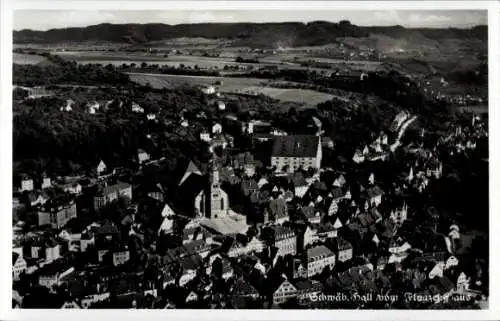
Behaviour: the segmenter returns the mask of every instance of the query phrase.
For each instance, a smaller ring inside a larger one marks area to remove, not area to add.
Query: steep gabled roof
[[[258,295],[258,291],[250,284],[243,279],[241,278],[237,280],[236,281],[232,291],[232,295],[234,296],[243,295],[241,296],[252,295]]]
[[[195,164],[191,161],[190,161],[182,177],[179,182],[179,186],[181,186],[191,174],[193,174],[201,176],[202,174],[201,172]]]

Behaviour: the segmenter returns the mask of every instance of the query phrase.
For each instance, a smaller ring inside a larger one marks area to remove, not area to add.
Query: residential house
[[[49,198],[46,194],[41,192],[35,191],[31,191],[27,193],[28,201],[28,202],[32,208],[38,205],[42,205],[46,203],[46,202]]]
[[[382,197],[384,193],[382,189],[378,186],[376,184],[375,186],[369,188],[365,191],[365,195],[364,196],[365,198],[369,203],[371,205],[379,206],[382,201]]]
[[[163,215],[163,213],[167,207],[171,210],[169,206],[166,203],[164,210],[163,212],[162,210],[163,221],[158,231],[158,234],[162,234],[162,233],[166,235],[174,233],[174,223],[175,225],[174,215],[171,214]]]
[[[117,249],[112,252],[113,267],[114,266],[118,266],[123,264],[129,261],[130,259],[130,252],[127,246],[125,246]]]
[[[97,171],[97,175],[99,176],[106,171],[107,167],[103,160],[101,160],[97,166],[96,171]]]
[[[204,94],[208,95],[215,94],[216,91],[214,86],[205,86],[201,88],[201,90]]]
[[[149,160],[150,159],[150,155],[142,149],[139,149],[137,155],[138,160],[139,164],[141,164]]]
[[[269,202],[268,211],[269,217],[269,221],[271,221],[277,224],[282,224],[287,221],[289,220],[288,209],[286,202],[282,197],[278,197],[278,198],[273,199]]]
[[[96,196],[94,196],[94,210],[98,210],[103,207],[104,207],[120,197],[125,197],[132,200],[132,188],[130,184],[121,182],[119,182],[116,184],[107,186],[100,190]]]
[[[222,128],[221,124],[217,123],[212,126],[212,134],[217,135],[222,133]]]
[[[239,256],[248,254],[253,253],[259,253],[263,251],[264,245],[262,241],[256,237],[254,237],[245,244],[243,244],[235,240],[233,242],[227,254],[230,257],[239,257]]]
[[[301,280],[294,282],[294,285],[297,290],[297,296],[299,300],[299,304],[304,305],[308,305],[312,302],[310,298],[318,295],[324,290],[322,285],[319,281],[307,279],[305,280]]]
[[[329,202],[331,202],[329,206],[328,207],[328,215],[330,216],[336,214],[338,210],[338,206],[339,202],[345,199],[346,193],[345,194],[341,187],[334,187],[328,197]]]
[[[13,278],[16,279],[22,274],[26,272],[27,268],[27,263],[23,256],[13,252],[12,257],[12,268]]]
[[[353,257],[353,248],[352,244],[343,238],[339,237],[340,238],[336,238],[335,247],[335,248],[337,255],[338,261],[345,262],[351,260]]]
[[[210,134],[207,130],[203,130],[200,134],[200,140],[207,142],[210,142],[211,140]]]
[[[191,291],[188,295],[185,300],[186,303],[193,302],[198,300],[198,294],[197,294],[193,291]]]
[[[256,180],[252,178],[246,179],[244,178],[241,183],[241,188],[243,192],[244,195],[247,196],[251,195],[253,193],[257,192],[259,189],[258,185]]]
[[[47,177],[45,174],[42,178],[42,182],[41,187],[43,189],[47,189],[51,187],[52,186],[50,177]]]
[[[282,171],[286,168],[290,173],[301,167],[306,170],[310,168],[320,169],[322,157],[322,147],[320,138],[316,136],[300,135],[289,135],[285,136],[276,136],[274,142],[271,158],[271,164],[276,167],[278,171]]]
[[[294,285],[289,282],[289,281],[285,279],[281,282],[277,288],[273,293],[273,304],[276,305],[282,304],[291,299],[296,297],[297,295],[297,290]]]
[[[329,238],[333,238],[337,237],[338,229],[334,225],[330,223],[325,223],[327,224],[317,224],[313,225],[313,229],[317,230],[316,231],[317,238],[320,240],[325,240]]]
[[[60,308],[61,309],[81,309],[82,307],[74,300],[68,300],[67,302],[66,300]]]
[[[436,158],[431,158],[433,159],[429,160],[425,167],[426,167],[426,173],[427,177],[432,177],[436,179],[438,179],[442,176],[443,166],[441,161],[440,161]]]
[[[56,260],[61,257],[61,245],[52,240],[47,240],[49,241],[45,242],[44,249],[45,253],[45,260],[46,262],[50,262]]]
[[[231,295],[233,296],[249,298],[256,299],[259,297],[259,292],[250,284],[242,277],[239,277],[235,282],[230,291]]]
[[[365,160],[365,156],[360,149],[356,149],[355,154],[353,156],[352,160],[356,163],[358,164],[364,162]]]
[[[292,262],[292,278],[295,279],[303,279],[307,278],[307,265],[305,264],[304,263],[302,259],[298,258],[294,258]]]
[[[39,285],[52,289],[56,285],[61,285],[63,278],[71,274],[75,273],[75,269],[73,267],[69,267],[65,264],[61,262],[53,262],[52,264],[46,265],[39,270]]]
[[[470,278],[466,276],[467,275],[463,272],[461,272],[457,279],[456,286],[457,291],[462,293],[467,291],[468,289],[469,291],[470,279]]]
[[[333,252],[323,245],[319,245],[311,248],[307,250],[307,273],[308,277],[321,273],[326,266],[333,268],[335,264],[335,255]]]
[[[204,258],[208,256],[212,248],[210,244],[208,244],[205,240],[201,239],[197,239],[189,242],[184,243],[183,246],[186,250],[189,253],[193,254],[197,254]]]
[[[406,204],[404,202],[402,206],[397,208],[390,213],[390,218],[395,222],[397,226],[401,226],[403,223],[407,218],[408,208]]]
[[[21,192],[26,191],[32,191],[34,188],[34,184],[33,179],[29,178],[25,176],[24,175],[21,179],[21,186],[20,190]]]
[[[269,240],[272,246],[278,248],[277,255],[282,256],[289,254],[295,255],[297,248],[297,237],[292,229],[288,227],[281,226],[280,225],[270,227],[269,231],[271,232],[271,239]]]
[[[144,108],[141,107],[141,106],[134,102],[132,102],[131,108],[132,112],[139,113],[144,113]]]
[[[344,175],[341,174],[334,180],[333,185],[335,187],[342,187],[346,184],[346,180],[344,176]]]
[[[46,202],[43,207],[38,213],[38,225],[41,226],[49,225],[53,228],[61,229],[65,226],[67,222],[73,218],[77,218],[77,210],[75,201],[64,197],[60,197]]]
[[[82,191],[82,187],[78,182],[74,182],[72,183],[68,183],[63,185],[62,188],[64,191],[65,192],[72,194],[80,194]]]
[[[87,233],[82,233],[82,235],[80,241],[80,251],[82,252],[86,252],[89,247],[94,245],[95,244],[95,240],[94,236]]]
[[[226,109],[226,106],[224,102],[222,101],[217,101],[217,103],[218,109],[222,111]]]
[[[318,240],[318,236],[316,231],[314,230],[308,225],[305,230],[304,232],[303,239],[303,248],[306,248],[308,245],[312,244]]]

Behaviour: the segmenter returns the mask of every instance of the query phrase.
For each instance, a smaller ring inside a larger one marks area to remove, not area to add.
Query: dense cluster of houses
[[[311,296],[330,295],[339,291],[385,293],[395,286],[390,279],[390,271],[401,271],[407,287],[416,293],[449,295],[467,294],[476,299],[480,298],[481,276],[460,264],[467,251],[459,244],[466,233],[454,224],[433,251],[416,248],[398,231],[411,217],[412,210],[404,200],[395,201],[393,196],[401,191],[423,193],[431,180],[439,180],[443,174],[443,165],[436,150],[431,151],[419,145],[404,147],[410,158],[408,169],[390,190],[380,185],[373,171],[362,182],[349,171],[322,167],[324,139],[321,135],[295,135],[275,131],[264,121],[252,121],[241,125],[242,133],[251,136],[267,135],[274,142],[266,168],[257,162],[249,150],[231,156],[229,164],[222,165],[215,152],[219,137],[226,137],[223,127],[217,123],[201,132],[199,139],[209,147],[214,158],[202,169],[191,160],[179,170],[175,191],[167,191],[160,183],[153,187],[136,186],[117,180],[117,171],[102,160],[96,162],[94,177],[57,178],[21,176],[16,194],[19,203],[36,218],[27,230],[27,222],[18,220],[14,227],[13,276],[16,281],[29,280],[30,286],[16,289],[15,305],[23,307],[23,296],[29,296],[31,288],[39,286],[58,296],[61,308],[89,308],[113,304],[129,308],[152,307],[169,308],[202,305],[209,307],[272,307],[292,302],[304,307],[312,306]],[[488,134],[485,125],[475,115],[470,128],[457,127],[454,133],[436,143],[448,145],[453,153],[475,148],[475,138]],[[393,150],[386,134],[382,132],[373,143],[354,155],[351,166],[356,169],[365,160],[385,159]],[[77,227],[71,222],[87,217],[89,212],[99,213],[120,199],[129,200],[128,207],[120,220],[98,217]],[[399,140],[412,116],[404,112],[398,115],[390,129]],[[138,209],[137,188],[157,209],[144,214]],[[136,162],[139,168],[156,161],[144,150],[138,150]],[[171,246],[165,247],[165,239],[180,241]],[[135,103],[132,107],[134,112],[144,112]],[[215,94],[208,88],[203,88],[207,95]],[[89,109],[99,109],[94,103]],[[147,215],[148,221],[138,218]],[[170,298],[166,292],[176,293]]]

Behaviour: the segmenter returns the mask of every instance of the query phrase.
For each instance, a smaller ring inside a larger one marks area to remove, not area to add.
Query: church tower
[[[209,182],[210,186],[209,190],[210,204],[211,209],[210,212],[210,218],[219,218],[227,216],[229,208],[229,203],[227,194],[222,190],[220,184],[219,171],[217,167],[212,163],[212,168],[210,173]]]
[[[198,195],[195,201],[200,216],[212,219],[222,218],[228,215],[229,209],[229,201],[227,193],[222,190],[220,181],[219,170],[215,162],[211,161],[208,177],[207,187]]]

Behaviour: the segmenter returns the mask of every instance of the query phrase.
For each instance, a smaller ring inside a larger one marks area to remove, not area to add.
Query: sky
[[[39,30],[46,30],[54,28],[81,27],[103,23],[159,23],[172,24],[214,22],[281,22],[285,21],[302,22],[307,22],[319,20],[337,22],[345,19],[356,25],[365,26],[376,26],[399,25],[407,27],[430,27],[442,28],[451,27],[464,28],[487,23],[487,11],[475,10],[381,10],[377,11],[345,10],[302,11],[292,10],[224,10],[202,11],[182,10],[170,11],[160,10],[154,11],[140,10],[103,11],[43,10],[15,10],[13,18],[13,24],[14,30],[28,29]]]

